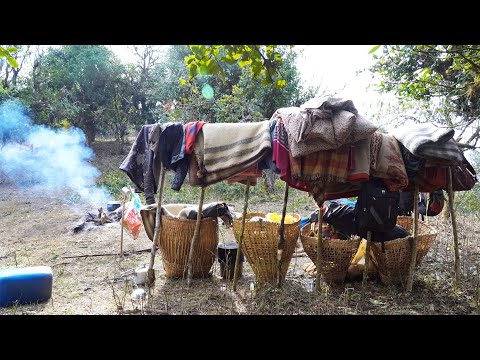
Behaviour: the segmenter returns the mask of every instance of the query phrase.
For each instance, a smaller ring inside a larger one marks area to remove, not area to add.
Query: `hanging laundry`
[[[306,156],[317,151],[335,149],[345,144],[349,144],[371,136],[371,135],[378,127],[359,115],[351,100],[347,100],[329,97],[331,98],[314,98],[304,104],[299,108],[291,107],[278,109],[277,112],[284,122],[286,130],[288,134],[289,148],[292,157]]]
[[[373,146],[374,150],[379,152],[375,154],[371,153],[370,176],[375,177],[382,178],[390,191],[397,191],[405,188],[408,184],[408,179],[405,167],[397,140],[393,136],[376,132],[375,135],[376,138],[379,134],[382,138],[380,147]],[[372,143],[374,137],[372,135]],[[374,161],[371,159],[377,159]],[[370,148],[372,151],[372,146]]]
[[[127,174],[130,179],[136,186],[136,192],[145,192],[146,200],[155,202],[154,201],[155,184],[153,166],[154,154],[150,148],[150,138],[155,128],[157,133],[161,132],[162,128],[159,124],[151,124],[142,126],[128,154],[119,167],[123,171]]]
[[[455,131],[451,128],[440,128],[428,123],[416,124],[410,126],[397,129],[393,135],[401,143],[413,154],[428,159],[442,159],[452,161],[452,165],[453,165],[462,161],[462,156],[457,144],[453,139]]]

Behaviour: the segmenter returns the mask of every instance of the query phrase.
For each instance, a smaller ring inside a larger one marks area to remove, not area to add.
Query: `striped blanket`
[[[255,165],[271,151],[271,138],[269,124],[269,120],[257,123],[227,124],[205,124],[195,140],[194,161],[190,161],[189,178],[190,184],[196,186],[207,186],[227,179],[243,172]]]
[[[462,161],[462,156],[457,144],[453,139],[454,133],[454,129],[450,128],[440,128],[428,123],[417,124],[396,130],[393,136],[409,150],[412,154],[429,159],[438,159],[449,160],[454,163],[458,163]]]
[[[204,146],[204,154],[203,163],[205,171],[209,173],[216,172],[246,163],[251,163],[253,158],[259,160],[266,150],[271,149],[271,142],[269,120],[253,123],[224,123],[206,124],[203,126]]]

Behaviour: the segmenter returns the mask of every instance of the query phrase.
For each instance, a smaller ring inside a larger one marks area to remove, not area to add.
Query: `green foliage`
[[[5,48],[1,46],[0,47],[0,59],[5,57],[10,66],[14,68],[18,68],[18,63],[14,57],[13,58],[12,53],[14,53],[18,50],[14,47],[11,47]]]
[[[122,199],[123,194],[121,189],[126,185],[127,179],[125,173],[119,169],[116,169],[112,171],[105,171],[97,180],[97,185],[105,187],[113,197],[115,199]]]
[[[241,67],[248,67],[254,79],[261,79],[263,85],[267,86],[273,83],[276,88],[284,88],[286,84],[286,79],[278,79],[274,81],[274,76],[279,70],[283,63],[283,55],[278,45],[190,45],[191,55],[185,58],[185,63],[189,71],[189,80],[192,81],[197,75],[215,75],[219,74],[225,80],[227,75],[222,64],[232,65],[237,64]]]
[[[480,113],[480,49],[478,45],[391,45],[383,46],[381,55],[375,54],[375,47],[370,52],[377,62],[369,69],[380,76],[379,90],[385,92],[393,92],[398,98],[404,108],[414,109],[416,114],[425,121],[441,123],[457,129],[459,134],[459,140],[475,147],[480,139],[480,127],[478,120]]]

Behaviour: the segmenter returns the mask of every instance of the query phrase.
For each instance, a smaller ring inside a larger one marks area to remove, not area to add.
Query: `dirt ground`
[[[136,286],[132,275],[125,275],[130,270],[149,263],[151,243],[143,229],[138,240],[124,236],[124,251],[129,255],[122,259],[117,255],[97,255],[118,253],[120,248],[120,226],[118,222],[99,226],[90,226],[74,235],[72,228],[82,222],[87,212],[95,212],[95,209],[65,202],[63,193],[47,194],[28,188],[19,189],[4,179],[0,182],[0,268],[47,265],[53,269],[53,291],[51,299],[43,303],[0,308],[0,314],[167,314],[172,315],[203,314],[216,315],[239,314],[442,314],[477,314],[479,310],[479,258],[478,243],[480,228],[477,220],[458,218],[462,277],[462,282],[454,286],[454,257],[450,220],[443,222],[438,217],[429,220],[438,230],[437,239],[415,274],[412,297],[404,296],[402,287],[395,285],[386,286],[373,279],[369,281],[364,304],[360,302],[361,282],[351,282],[328,286],[324,282],[320,294],[309,289],[314,279],[302,270],[311,260],[301,252],[292,258],[284,285],[281,289],[266,285],[252,289],[255,279],[253,272],[246,261],[235,293],[232,289],[232,283],[221,279],[219,262],[214,263],[211,277],[195,280],[189,289],[185,280],[166,279],[160,253],[155,256],[156,283],[146,301],[133,301],[130,296]],[[220,241],[233,241],[233,231],[220,226]],[[270,211],[267,204],[251,204],[252,211]],[[236,209],[241,209],[242,204],[234,204]]]

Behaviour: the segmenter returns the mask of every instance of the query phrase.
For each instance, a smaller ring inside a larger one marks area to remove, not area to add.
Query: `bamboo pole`
[[[363,276],[362,281],[361,300],[362,304],[365,298],[365,295],[367,283],[369,266],[370,260],[370,253],[372,238],[372,231],[367,231],[367,242],[365,252],[365,260]]]
[[[238,279],[238,270],[239,266],[243,240],[244,236],[245,220],[247,211],[249,195],[250,182],[248,178],[247,177],[247,182],[245,192],[245,196],[243,212],[242,218],[241,231],[240,237],[238,243],[238,248],[235,261],[234,273],[233,286],[233,290],[235,293]]]
[[[289,187],[288,183],[285,182],[284,202],[283,205],[281,221],[279,229],[279,239],[277,251],[277,287],[280,288],[282,280],[281,272],[282,260],[283,248],[285,247],[284,226],[288,199]]]
[[[149,289],[154,284],[155,280],[155,274],[153,268],[154,264],[157,245],[158,240],[161,229],[161,209],[165,178],[166,170],[161,163],[160,173],[161,173],[160,183],[158,186],[158,195],[156,216],[155,220],[154,237],[152,243],[151,254],[149,266],[147,273],[146,285]]]
[[[121,232],[120,251],[120,256],[123,260],[124,255],[123,254],[123,241],[124,235],[123,237],[124,229],[124,218],[125,210],[126,194],[124,194],[123,197],[122,211],[121,224]]]
[[[317,204],[319,206],[318,223],[317,247],[316,272],[317,270],[316,279],[316,291],[319,292],[321,291],[321,266],[322,260],[323,242],[322,231],[323,213],[324,193],[322,193],[320,198]]]
[[[417,246],[418,224],[418,210],[419,188],[419,184],[415,181],[414,200],[414,217],[413,236],[411,250],[411,256],[407,281],[407,285],[406,290],[407,294],[411,293],[413,285],[413,277],[416,265],[417,251]]]
[[[458,237],[456,220],[456,216],[453,205],[454,197],[452,183],[452,172],[451,167],[448,167],[448,194],[449,198],[448,201],[451,218],[453,235],[454,243],[455,265],[455,284],[458,285],[461,278],[460,259],[458,243]]]
[[[196,246],[199,238],[201,224],[203,205],[206,186],[201,188],[201,193],[198,211],[197,216],[196,224],[193,237],[192,237],[189,254],[187,265],[188,272],[187,273],[187,286],[190,287],[193,274],[193,259]]]

